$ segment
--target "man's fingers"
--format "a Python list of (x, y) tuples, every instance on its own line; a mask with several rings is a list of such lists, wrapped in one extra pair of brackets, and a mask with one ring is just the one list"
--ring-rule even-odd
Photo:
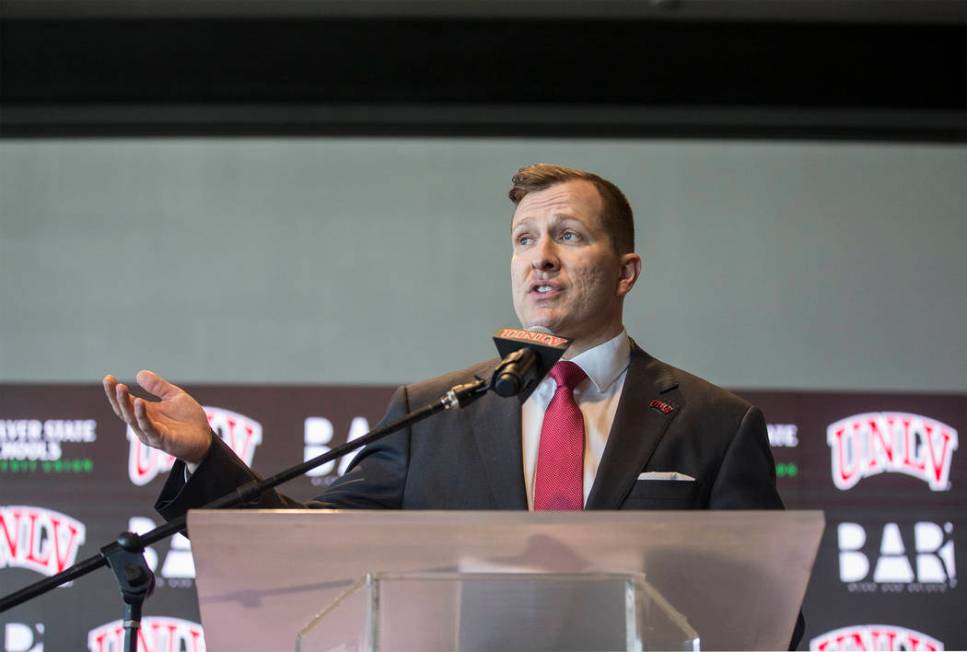
[(119, 408), (116, 393), (117, 380), (111, 375), (106, 375), (102, 380), (102, 385), (104, 389), (105, 393), (113, 411), (118, 418), (123, 418)]
[(160, 440), (159, 434), (147, 415), (147, 403), (144, 399), (138, 398), (134, 398), (134, 414), (140, 429), (148, 439), (147, 443), (151, 445), (156, 445)]
[(162, 399), (170, 398), (182, 391), (178, 387), (164, 379), (159, 375), (149, 370), (140, 370), (136, 377), (138, 384), (150, 393)]
[(117, 400), (122, 418), (142, 443), (149, 446), (154, 446), (151, 439), (141, 428), (135, 415), (131, 397), (127, 387), (122, 384), (117, 384), (116, 390)]
[(138, 428), (136, 419), (134, 415), (133, 408), (130, 395), (126, 386), (119, 383), (116, 387), (116, 398), (123, 420), (129, 425), (137, 430)]

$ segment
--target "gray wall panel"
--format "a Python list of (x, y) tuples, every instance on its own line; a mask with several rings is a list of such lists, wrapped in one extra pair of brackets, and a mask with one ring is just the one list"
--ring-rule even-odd
[(387, 383), (427, 377), (493, 355), (488, 335), (499, 326), (515, 323), (509, 295), (508, 178), (523, 163), (546, 160), (593, 169), (624, 187), (636, 209), (645, 273), (626, 306), (628, 330), (646, 349), (672, 363), (731, 387), (967, 391), (967, 265), (962, 251), (967, 240), (967, 147), (940, 145), (557, 140), (311, 138), (299, 139), (0, 140), (0, 382), (94, 381), (108, 371), (128, 378), (145, 366), (183, 382)]

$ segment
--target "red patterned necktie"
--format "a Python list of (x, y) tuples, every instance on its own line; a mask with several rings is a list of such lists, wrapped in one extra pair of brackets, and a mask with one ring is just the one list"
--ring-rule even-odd
[(573, 397), (573, 389), (587, 377), (584, 371), (573, 362), (564, 361), (556, 363), (549, 374), (557, 382), (557, 389), (545, 413), (542, 426), (536, 472), (534, 503), (534, 510), (566, 510), (579, 511), (583, 509), (583, 484), (584, 422), (582, 414)]

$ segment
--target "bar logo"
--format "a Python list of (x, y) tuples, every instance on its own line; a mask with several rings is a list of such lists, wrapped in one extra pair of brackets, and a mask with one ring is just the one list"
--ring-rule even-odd
[(943, 524), (926, 521), (914, 523), (912, 530), (908, 527), (903, 529), (895, 522), (884, 523), (881, 532), (868, 536), (867, 529), (858, 523), (848, 522), (840, 523), (837, 528), (840, 579), (851, 592), (885, 592), (932, 593), (943, 592), (957, 585), (953, 524), (949, 522)]
[(43, 636), (45, 629), (45, 623), (32, 623), (10, 622), (4, 626), (4, 652), (43, 652), (44, 648)]

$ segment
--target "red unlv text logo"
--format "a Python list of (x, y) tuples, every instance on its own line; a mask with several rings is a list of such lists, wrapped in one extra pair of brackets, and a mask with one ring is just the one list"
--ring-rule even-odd
[(39, 507), (27, 506), (1, 506), (0, 511), (0, 568), (9, 567), (25, 568), (48, 576), (56, 575), (75, 562), (79, 548), (85, 541), (85, 526), (80, 521), (58, 512)]
[[(262, 427), (260, 423), (244, 415), (217, 407), (203, 406), (211, 428), (246, 464), (252, 465), (255, 449), (262, 442)], [(132, 483), (139, 486), (145, 485), (162, 473), (169, 472), (175, 461), (173, 457), (143, 444), (129, 427), (127, 431), (127, 437), (130, 443), (128, 464), (129, 476)]]
[[(164, 617), (146, 617), (141, 620), (137, 649), (141, 652), (169, 652), (175, 650), (186, 652), (206, 652), (202, 627), (197, 623), (178, 618)], [(116, 620), (91, 630), (88, 634), (88, 647), (91, 652), (122, 652), (124, 648), (124, 633), (122, 621)]]
[(831, 449), (832, 474), (834, 483), (839, 490), (848, 490), (855, 486), (861, 479), (887, 472), (906, 474), (925, 481), (933, 491), (946, 491), (950, 489), (949, 479), (953, 452), (958, 448), (958, 433), (951, 426), (927, 417), (909, 413), (895, 412), (877, 412), (854, 415), (831, 424), (827, 429), (827, 442)]
[(533, 342), (551, 347), (565, 347), (569, 342), (567, 339), (561, 338), (550, 334), (520, 329), (505, 328), (498, 331), (496, 337), (506, 339), (511, 339), (520, 341)]
[(858, 625), (830, 631), (810, 640), (810, 650), (827, 652), (848, 651), (937, 651), (944, 650), (943, 643), (933, 638), (915, 630), (889, 625)]

